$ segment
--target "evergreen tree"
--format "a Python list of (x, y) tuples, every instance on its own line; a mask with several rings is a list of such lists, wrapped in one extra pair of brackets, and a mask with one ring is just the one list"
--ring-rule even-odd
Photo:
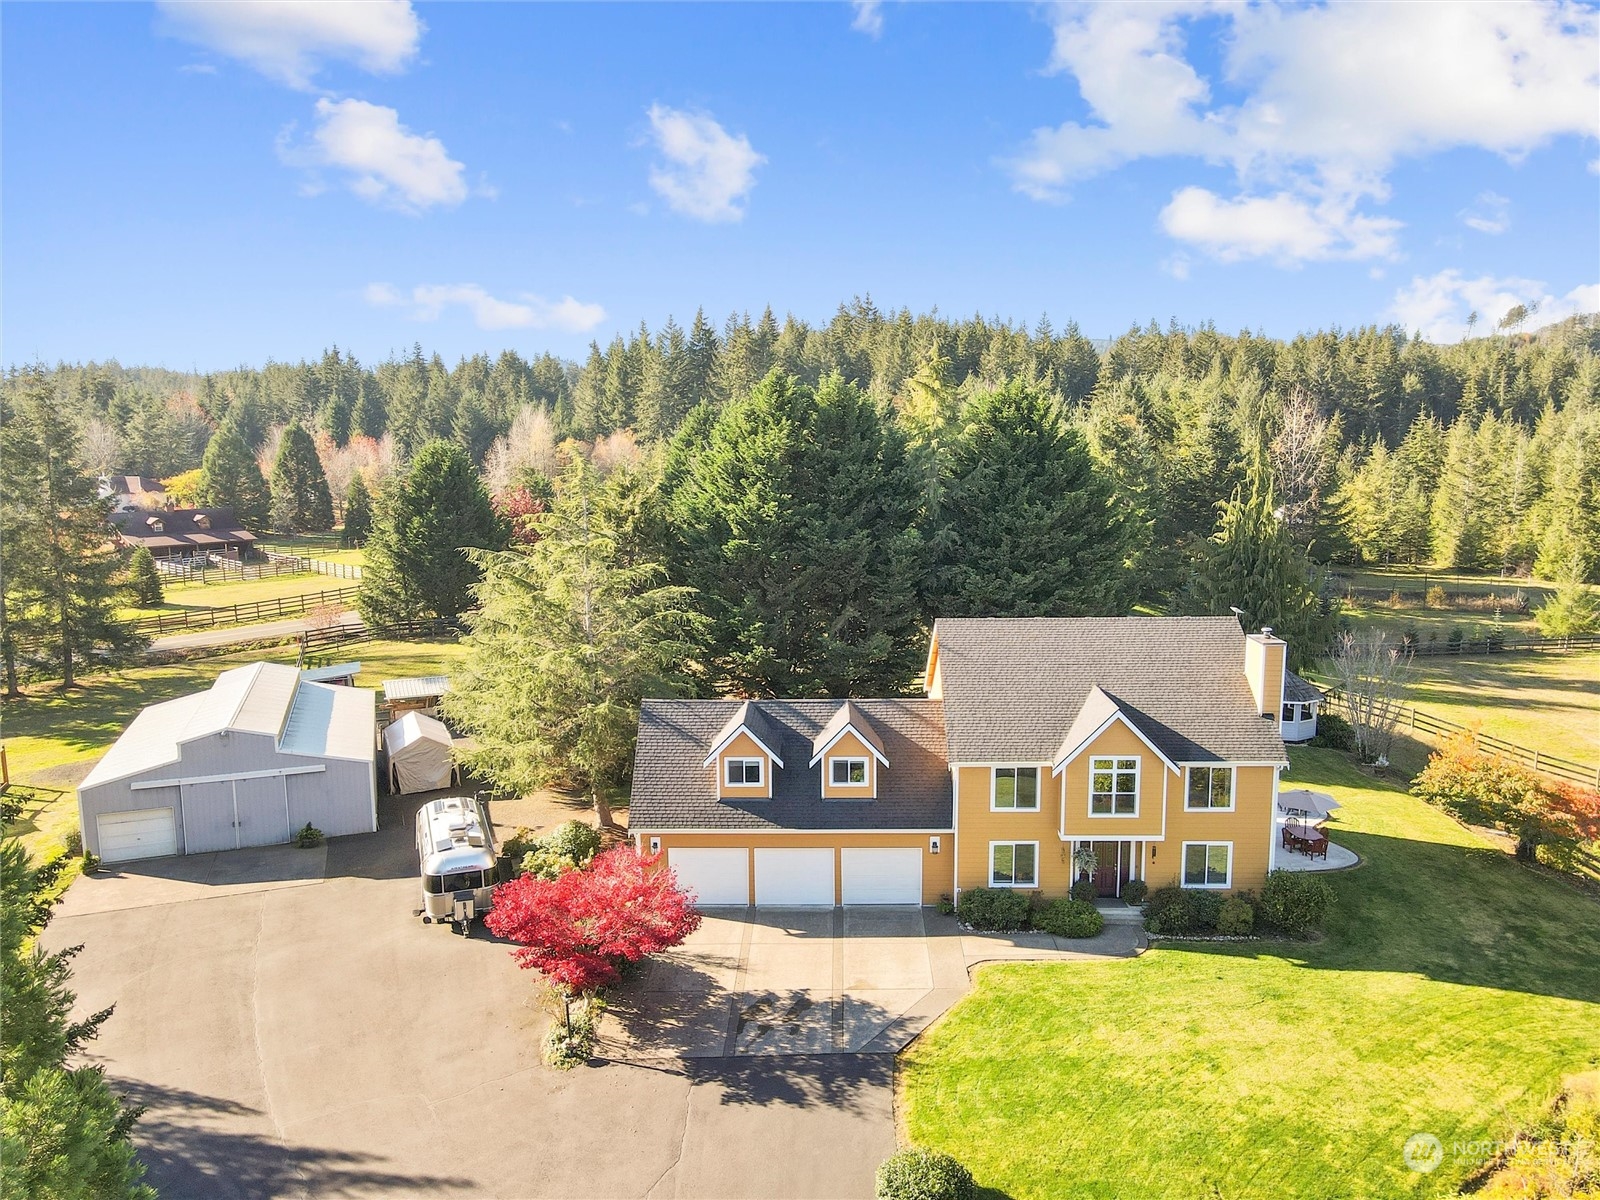
[(110, 502), (99, 498), (95, 481), (84, 468), (79, 455), (78, 432), (42, 368), (26, 368), (0, 400), (0, 587), (5, 593), (0, 618), (7, 695), (18, 695), (18, 657), (25, 656), (68, 688), (75, 685), (78, 668), (99, 651), (117, 656), (135, 648), (140, 640), (115, 617), (119, 588), (120, 561), (110, 544), (108, 521)]
[(687, 683), (682, 665), (695, 654), (703, 619), (692, 611), (692, 590), (666, 584), (660, 563), (628, 555), (631, 471), (621, 467), (604, 482), (580, 455), (561, 476), (552, 509), (536, 519), (538, 539), (532, 552), (474, 553), (473, 560), (484, 569), (466, 659), (444, 708), (475, 740), (469, 764), (503, 790), (518, 794), (562, 779), (588, 792), (602, 825), (611, 825), (610, 801), (628, 786), (641, 698), (681, 693)]
[(666, 467), (671, 504), (674, 580), (697, 589), (712, 623), (708, 655), (713, 690), (760, 695), (882, 694), (907, 687), (919, 662), (921, 633), (917, 625), (926, 562), (919, 526), (923, 489), (898, 431), (859, 390), (831, 376), (817, 393), (775, 370), (749, 396), (728, 404), (708, 427), (709, 407), (697, 409), (676, 439)]
[(1124, 611), (1131, 582), (1124, 562), (1129, 542), (1122, 519), (1115, 510), (1111, 485), (1096, 469), (1081, 432), (1064, 424), (1052, 401), (1018, 380), (999, 390), (978, 396), (967, 410), (964, 427), (952, 444), (942, 480), (935, 614), (944, 616), (1063, 616), (1109, 614)]
[(719, 394), (716, 389), (717, 370), (720, 347), (715, 328), (706, 320), (703, 309), (698, 309), (690, 331), (683, 379), (686, 392), (686, 405), (691, 406), (708, 401), (715, 403), (731, 398)]
[(253, 453), (230, 422), (225, 422), (213, 437), (204, 456), (199, 494), (201, 506), (231, 508), (236, 518), (244, 527), (258, 530), (265, 527), (269, 514), (270, 498), (267, 486)]
[(387, 417), (384, 407), (382, 390), (375, 378), (365, 376), (359, 381), (356, 399), (350, 419), (352, 433), (376, 439), (383, 436), (386, 426)]
[(498, 434), (493, 422), (485, 409), (481, 395), (475, 389), (463, 393), (456, 408), (452, 431), (453, 440), (465, 450), (474, 465), (481, 466), (488, 451)]
[(1432, 539), (1438, 565), (1479, 570), (1494, 565), (1492, 506), (1497, 502), (1488, 484), (1489, 464), (1482, 460), (1481, 446), (1472, 423), (1463, 417), (1452, 425), (1446, 439), (1444, 461), (1432, 507)]
[(688, 344), (681, 328), (670, 317), (657, 342), (656, 351), (648, 365), (637, 407), (637, 430), (642, 441), (665, 442), (671, 437), (698, 399), (690, 395), (687, 382)]
[(366, 542), (372, 529), (372, 505), (370, 493), (361, 473), (357, 472), (352, 479), (345, 498), (341, 545), (362, 547)]
[(1591, 547), (1586, 549), (1574, 543), (1566, 552), (1563, 558), (1552, 566), (1550, 577), (1556, 585), (1555, 591), (1534, 614), (1541, 633), (1546, 637), (1561, 638), (1600, 632), (1600, 595), (1585, 582), (1591, 573), (1591, 560), (1600, 554)]
[(127, 1107), (108, 1088), (100, 1067), (68, 1065), (112, 1014), (110, 1007), (75, 1021), (68, 961), (75, 950), (45, 953), (34, 941), (50, 916), (50, 902), (39, 898), (66, 860), (36, 872), (19, 842), (8, 837), (0, 846), (0, 1009), (6, 1016), (0, 1027), (0, 1195), (55, 1200), (84, 1197), (111, 1200), (155, 1200), (154, 1190), (140, 1182), (143, 1173), (128, 1135), (141, 1110)]
[(1321, 601), (1314, 570), (1278, 515), (1270, 489), (1261, 483), (1263, 468), (1252, 471), (1250, 492), (1238, 487), (1223, 508), (1216, 532), (1199, 563), (1193, 591), (1200, 611), (1221, 616), (1234, 608), (1242, 610), (1239, 619), (1246, 632), (1269, 627), (1288, 643), (1291, 669), (1298, 669), (1326, 654), (1333, 631), (1333, 620)]
[(289, 533), (331, 530), (334, 520), (330, 490), (311, 435), (298, 423), (285, 428), (273, 466), (270, 487), (272, 524), (275, 529)]
[(455, 619), (470, 606), (473, 587), (481, 577), (481, 564), (465, 553), (471, 549), (499, 550), (506, 537), (481, 481), (464, 451), (453, 443), (436, 440), (421, 447), (405, 476), (397, 480), (381, 499), (366, 548), (366, 559), (357, 605), (369, 627), (430, 617)]
[(139, 546), (133, 552), (127, 564), (127, 586), (134, 604), (139, 607), (150, 608), (158, 607), (164, 603), (163, 585), (153, 554), (147, 546)]

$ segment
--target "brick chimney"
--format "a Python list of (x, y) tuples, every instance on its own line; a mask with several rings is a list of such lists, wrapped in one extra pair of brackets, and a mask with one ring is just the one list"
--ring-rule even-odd
[(1258, 710), (1261, 716), (1279, 720), (1284, 692), (1284, 676), (1286, 665), (1286, 643), (1273, 635), (1271, 627), (1265, 627), (1259, 633), (1247, 635), (1245, 648), (1244, 671)]

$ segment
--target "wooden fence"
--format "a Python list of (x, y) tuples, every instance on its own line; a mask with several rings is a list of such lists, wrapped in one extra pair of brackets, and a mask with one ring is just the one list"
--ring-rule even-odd
[(263, 550), (269, 563), (294, 564), (293, 569), (297, 572), (320, 574), (337, 578), (358, 580), (362, 578), (362, 568), (356, 565), (324, 561), (320, 558), (299, 554), (292, 554), (269, 550)]
[[(1600, 767), (1582, 763), (1519, 745), (1456, 722), (1422, 711), (1411, 705), (1400, 705), (1397, 727), (1400, 730), (1436, 737), (1443, 737), (1464, 734), (1469, 735), (1478, 748), (1529, 767), (1534, 771), (1567, 781), (1600, 788)], [(1328, 702), (1348, 713), (1348, 707), (1338, 691), (1328, 693)]]
[(1484, 655), (1502, 653), (1529, 652), (1564, 652), (1600, 648), (1600, 635), (1577, 635), (1561, 638), (1546, 638), (1539, 635), (1511, 638), (1492, 633), (1480, 638), (1464, 638), (1454, 644), (1449, 641), (1412, 643), (1407, 647), (1418, 657)]
[(138, 632), (147, 637), (175, 632), (253, 623), (302, 615), (309, 611), (326, 606), (348, 608), (360, 589), (356, 586), (341, 589), (320, 591), (311, 594), (225, 606), (191, 609), (141, 618), (131, 623)]
[(304, 631), (299, 638), (299, 663), (303, 669), (330, 650), (376, 639), (399, 639), (450, 636), (458, 636), (462, 630), (457, 624), (438, 618), (391, 623), (370, 628), (365, 625), (341, 625), (324, 629)]

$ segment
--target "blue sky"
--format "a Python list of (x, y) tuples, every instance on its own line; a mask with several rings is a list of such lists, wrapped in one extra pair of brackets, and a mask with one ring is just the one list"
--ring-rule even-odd
[(1076, 322), (1097, 337), (1155, 317), (1277, 333), (1394, 320), (1438, 340), (1458, 339), (1473, 308), (1490, 324), (1515, 302), (1540, 303), (1540, 320), (1600, 308), (1600, 40), (1595, 6), (1553, 3), (1301, 6), (890, 4), (542, 5), (240, 2), (225, 4), (8, 4), (1, 8), (4, 361), (106, 358), (201, 369), (314, 356), (333, 341), (371, 362), (416, 341), (449, 357), (507, 347), (581, 357), (589, 340), (675, 316), (773, 308), (820, 321), (855, 294), (889, 307)]

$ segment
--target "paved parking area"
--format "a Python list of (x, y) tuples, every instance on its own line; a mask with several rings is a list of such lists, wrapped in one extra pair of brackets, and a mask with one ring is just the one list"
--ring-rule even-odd
[(869, 1197), (875, 1165), (895, 1148), (890, 1048), (964, 991), (966, 965), (977, 957), (1057, 955), (1052, 945), (965, 937), (947, 919), (913, 910), (712, 913), (691, 941), (621, 989), (597, 1064), (560, 1074), (539, 1063), (539, 1043), (550, 1018), (535, 1003), (534, 978), (483, 932), (466, 939), (418, 921), (411, 824), (417, 801), (382, 800), (380, 833), (333, 840), (318, 851), (284, 847), (138, 864), (75, 882), (43, 937), (49, 948), (83, 944), (72, 966), (81, 1011), (117, 1005), (91, 1050), (117, 1089), (148, 1108), (133, 1136), (164, 1199), (289, 1196), (656, 1197)]

